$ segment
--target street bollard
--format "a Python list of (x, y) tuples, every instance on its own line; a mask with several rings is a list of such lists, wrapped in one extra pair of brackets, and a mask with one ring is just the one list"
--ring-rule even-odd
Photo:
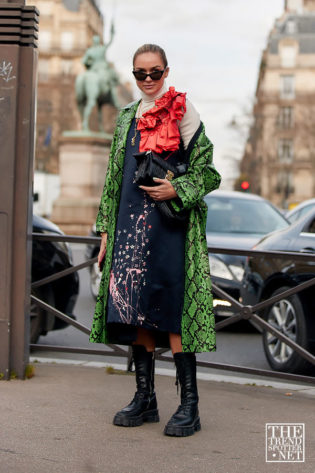
[(32, 193), (34, 150), (34, 139), (36, 84), (38, 11), (35, 7), (26, 7), (24, 1), (8, 2), (0, 1), (0, 378), (9, 379), (12, 374), (24, 379), (25, 368), (29, 358), (29, 319), (30, 297), (31, 252), (32, 214)]

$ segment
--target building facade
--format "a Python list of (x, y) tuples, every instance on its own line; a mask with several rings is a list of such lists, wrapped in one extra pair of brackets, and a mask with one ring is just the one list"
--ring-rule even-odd
[(253, 108), (253, 122), (240, 167), (241, 176), (249, 181), (251, 191), (267, 198), (280, 207), (287, 208), (315, 195), (315, 0), (286, 0), (283, 16), (276, 21), (268, 39), (268, 44), (262, 55), (256, 91), (255, 104)]
[(40, 12), (38, 78), (37, 103), (37, 127), (35, 161), (36, 169), (45, 173), (57, 174), (59, 170), (58, 158), (59, 144), (59, 139), (63, 130), (79, 129), (80, 123), (79, 113), (76, 106), (74, 86), (75, 78), (84, 68), (81, 59), (86, 49), (92, 42), (93, 35), (100, 35), (102, 39), (104, 26), (103, 18), (97, 6), (93, 0), (32, 0), (28, 2), (36, 6)]
[[(38, 84), (37, 99), (37, 129), (35, 162), (37, 171), (50, 174), (59, 174), (59, 140), (63, 131), (80, 129), (81, 122), (76, 103), (74, 86), (76, 76), (85, 69), (81, 61), (86, 50), (92, 43), (93, 35), (99, 35), (103, 40), (104, 20), (96, 2), (92, 0), (29, 0), (28, 3), (36, 6), (40, 12), (39, 37)], [(116, 114), (113, 110), (108, 110), (105, 122), (107, 126), (105, 131), (111, 131), (114, 123)], [(92, 128), (97, 129), (97, 120), (95, 115), (92, 119)]]

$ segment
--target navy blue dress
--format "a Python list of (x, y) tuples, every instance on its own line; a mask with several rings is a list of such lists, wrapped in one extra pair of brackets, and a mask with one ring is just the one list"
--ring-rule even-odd
[[(158, 331), (181, 334), (181, 321), (184, 293), (184, 254), (186, 227), (172, 227), (161, 215), (154, 201), (134, 181), (136, 169), (136, 160), (132, 154), (139, 151), (140, 132), (138, 132), (134, 146), (130, 143), (135, 131), (135, 118), (129, 130), (127, 141), (120, 202), (116, 229), (109, 289), (107, 311), (107, 321), (109, 328), (122, 335), (127, 333), (126, 327), (133, 328), (133, 339), (135, 335), (135, 326)], [(170, 156), (167, 161), (175, 165), (175, 157)]]

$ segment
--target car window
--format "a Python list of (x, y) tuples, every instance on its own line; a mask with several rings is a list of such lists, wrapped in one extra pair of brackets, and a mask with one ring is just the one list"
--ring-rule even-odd
[(301, 210), (299, 210), (297, 211), (291, 215), (287, 217), (291, 223), (292, 223), (298, 220), (301, 214)]
[(290, 214), (287, 218), (291, 223), (295, 222), (301, 218), (303, 216), (307, 214), (310, 210), (312, 208), (315, 206), (314, 202), (311, 202), (311, 203), (295, 211), (294, 210), (291, 216)]
[(282, 215), (271, 205), (267, 202), (263, 201), (246, 199), (230, 198), (214, 196), (204, 198), (208, 206), (207, 228), (207, 232), (220, 233), (246, 233), (250, 234), (254, 233), (261, 234), (265, 234), (275, 230), (286, 228), (289, 224)]
[(309, 212), (310, 210), (314, 205), (315, 204), (312, 204), (308, 205), (304, 207), (300, 210), (299, 217), (299, 218)]
[(310, 224), (309, 229), (308, 227), (307, 233), (311, 233), (315, 234), (315, 217)]

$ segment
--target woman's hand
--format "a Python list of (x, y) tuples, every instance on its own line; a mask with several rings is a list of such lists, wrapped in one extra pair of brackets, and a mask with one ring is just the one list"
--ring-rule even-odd
[(139, 186), (142, 190), (146, 191), (151, 198), (157, 201), (169, 200), (170, 199), (177, 197), (177, 194), (174, 188), (169, 180), (165, 179), (153, 178), (155, 182), (159, 183), (159, 185), (155, 186)]
[(98, 266), (101, 271), (102, 268), (102, 263), (105, 257), (106, 252), (107, 240), (107, 233), (102, 233), (101, 236), (101, 241), (100, 250), (98, 256)]

